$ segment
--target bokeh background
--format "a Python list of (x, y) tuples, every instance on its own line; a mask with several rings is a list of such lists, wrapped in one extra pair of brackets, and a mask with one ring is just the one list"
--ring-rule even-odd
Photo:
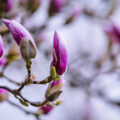
[[(33, 12), (26, 8), (27, 5), (31, 8), (30, 3), (25, 6), (19, 6), (19, 0), (14, 0), (14, 4), (12, 10), (5, 15), (0, 17), (1, 25), (2, 27), (3, 23), (1, 18), (16, 19), (31, 32), (32, 35), (35, 40), (38, 47), (37, 52), (37, 57), (33, 61), (32, 69), (32, 73), (35, 77), (36, 80), (41, 80), (45, 78), (49, 75), (50, 68), (50, 64), (52, 60), (52, 51), (53, 35), (55, 30), (58, 30), (61, 36), (66, 42), (69, 56), (68, 65), (65, 75), (65, 79), (66, 83), (64, 87), (63, 92), (59, 99), (64, 101), (61, 105), (54, 108), (50, 113), (51, 114), (41, 116), (41, 120), (120, 120), (120, 69), (119, 71), (120, 59), (119, 53), (120, 43), (112, 43), (112, 50), (109, 49), (110, 38), (105, 31), (105, 26), (110, 20), (117, 24), (117, 27), (120, 28), (120, 0), (66, 0), (67, 3), (63, 7), (60, 12), (59, 12), (53, 16), (48, 16), (48, 12), (49, 4), (50, 0), (40, 0), (41, 2), (38, 8)], [(6, 101), (0, 104), (0, 120), (36, 120), (33, 116), (25, 114), (25, 113), (14, 106), (13, 106)], [(27, 74), (24, 61), (21, 59), (13, 62), (5, 69), (5, 75), (17, 82), (21, 82), (26, 78)], [(25, 97), (32, 101), (40, 101), (44, 100), (44, 95), (47, 85), (44, 86), (40, 85), (30, 85), (25, 87), (22, 93)], [(13, 39), (10, 33), (5, 33), (0, 31), (2, 35), (4, 41), (5, 49), (9, 49)], [(31, 106), (27, 108), (21, 105), (20, 105), (19, 101), (15, 99), (13, 95), (9, 94), (9, 100), (10, 100), (27, 110), (36, 111), (36, 108)], [(6, 85), (12, 88), (17, 88), (17, 86), (11, 83), (4, 78), (0, 78), (0, 85)]]

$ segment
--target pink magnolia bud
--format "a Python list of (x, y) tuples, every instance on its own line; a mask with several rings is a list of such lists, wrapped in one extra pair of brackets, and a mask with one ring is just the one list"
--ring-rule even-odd
[(67, 64), (68, 55), (65, 43), (64, 42), (58, 34), (56, 31), (54, 34), (53, 50), (53, 60), (51, 64), (52, 67), (53, 65), (56, 69), (57, 74), (58, 72), (58, 75), (61, 75), (65, 72)]
[(104, 26), (104, 30), (106, 34), (107, 34), (109, 38), (112, 42), (116, 42), (120, 44), (120, 27), (115, 24), (111, 21), (110, 21)]
[(65, 82), (63, 78), (63, 76), (60, 80), (54, 81), (51, 83), (50, 83), (46, 92), (46, 97), (50, 96), (52, 94), (57, 91), (61, 91), (65, 83)]
[(55, 13), (59, 13), (65, 4), (67, 2), (64, 0), (50, 0), (49, 9), (49, 15), (51, 16), (55, 14)]
[(12, 9), (13, 5), (13, 0), (0, 0), (0, 11), (4, 12), (8, 12)]
[(4, 89), (0, 88), (0, 102), (2, 102), (8, 99), (8, 91)]
[(53, 108), (53, 107), (49, 105), (43, 105), (45, 106), (41, 106), (40, 109), (40, 110), (42, 113), (43, 114), (48, 115), (46, 114), (50, 113)]
[(0, 36), (0, 58), (3, 54), (3, 43), (1, 35)]
[(7, 5), (6, 3), (7, 7), (7, 12), (8, 12), (12, 9), (13, 5), (13, 0), (7, 0)]
[(3, 19), (3, 21), (9, 29), (13, 37), (19, 46), (20, 44), (20, 43), (23, 38), (27, 38), (31, 40), (35, 46), (35, 44), (34, 41), (31, 35), (30, 34), (21, 24), (14, 20), (11, 20)]
[(34, 58), (36, 55), (36, 46), (34, 41), (31, 35), (30, 34), (21, 24), (14, 20), (9, 20), (3, 19), (3, 21), (9, 29), (13, 37), (19, 46), (20, 46), (21, 50), (22, 57), (25, 59)]

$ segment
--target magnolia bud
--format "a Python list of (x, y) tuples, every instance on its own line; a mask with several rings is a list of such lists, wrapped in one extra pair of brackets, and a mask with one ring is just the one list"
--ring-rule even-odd
[(51, 66), (50, 75), (53, 79), (56, 78), (57, 74), (56, 75), (56, 70), (54, 66)]
[(3, 19), (3, 21), (10, 31), (15, 41), (16, 41), (19, 46), (21, 41), (23, 38), (29, 38), (27, 39), (31, 40), (35, 47), (36, 47), (35, 43), (31, 35), (25, 27), (21, 25), (18, 21), (14, 20), (11, 20)]
[(65, 43), (58, 34), (56, 31), (54, 34), (53, 50), (53, 60), (51, 64), (51, 66), (54, 66), (58, 75), (61, 75), (65, 72), (67, 64), (68, 55)]
[(8, 12), (12, 9), (13, 5), (13, 0), (0, 0), (0, 16), (4, 16), (6, 12)]
[(50, 111), (54, 108), (52, 106), (48, 105), (43, 105), (45, 106), (41, 106), (40, 109), (41, 113), (46, 115), (50, 112), (52, 112)]
[(17, 43), (20, 47), (21, 52), (23, 59), (28, 60), (26, 59), (34, 58), (36, 55), (36, 46), (34, 41), (31, 35), (30, 34), (21, 24), (14, 20), (9, 20), (3, 19), (3, 21), (9, 29), (13, 37)]
[(66, 2), (66, 0), (50, 0), (48, 12), (49, 14), (49, 16), (53, 16), (54, 14), (59, 13), (65, 4)]
[(2, 102), (8, 99), (8, 91), (4, 89), (0, 88), (0, 102)]
[(32, 40), (26, 39), (28, 38), (24, 38), (21, 40), (20, 47), (21, 54), (23, 58), (23, 59), (28, 60), (28, 59), (35, 58), (36, 54), (36, 49), (31, 41)]
[(65, 82), (63, 78), (63, 76), (60, 80), (54, 81), (51, 83), (50, 83), (46, 92), (46, 98), (50, 100), (48, 101), (53, 101), (58, 98), (58, 96), (63, 92), (61, 91), (63, 87)]
[(115, 42), (120, 44), (120, 30), (119, 26), (118, 26), (112, 21), (107, 21), (107, 22), (104, 26), (104, 30), (105, 32), (108, 36), (111, 41), (111, 42), (115, 43)]
[(58, 101), (54, 104), (57, 106), (63, 103), (63, 101), (61, 100)]

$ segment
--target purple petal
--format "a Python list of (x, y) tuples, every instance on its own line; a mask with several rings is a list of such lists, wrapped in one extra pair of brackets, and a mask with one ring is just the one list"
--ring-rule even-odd
[(9, 95), (7, 90), (0, 88), (0, 102), (2, 102), (6, 100), (7, 100)]
[(3, 21), (9, 29), (13, 37), (19, 46), (20, 44), (20, 43), (23, 38), (27, 38), (32, 41), (32, 42), (36, 49), (36, 47), (35, 43), (31, 35), (30, 34), (21, 24), (14, 20), (11, 20), (3, 19)]
[(54, 108), (48, 105), (44, 105), (46, 106), (41, 106), (40, 109), (42, 110), (43, 114), (47, 114)]
[(0, 36), (0, 58), (3, 54), (3, 43), (1, 35)]
[(61, 80), (53, 81), (51, 84), (51, 88), (59, 84), (62, 80), (60, 79)]
[(56, 12), (60, 12), (63, 7), (65, 3), (65, 0), (52, 0), (53, 2), (52, 3), (54, 7), (54, 11)]
[(0, 88), (0, 94), (3, 93), (8, 93), (8, 91), (4, 89)]
[(7, 12), (8, 12), (12, 9), (13, 5), (13, 0), (7, 0)]
[(104, 30), (112, 42), (115, 42), (120, 43), (120, 28), (115, 24), (111, 21), (110, 21), (105, 25)]
[(0, 59), (0, 66), (4, 66), (7, 62), (7, 60), (5, 56), (3, 55)]
[(53, 51), (53, 60), (51, 65), (54, 66), (55, 66), (56, 70), (56, 72), (60, 75), (64, 73), (66, 69), (68, 56), (65, 44), (64, 42), (60, 37), (56, 31), (54, 35)]

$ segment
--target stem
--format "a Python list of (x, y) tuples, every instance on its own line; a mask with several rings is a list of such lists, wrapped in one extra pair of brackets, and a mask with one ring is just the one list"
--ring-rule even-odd
[(26, 62), (26, 66), (28, 73), (28, 80), (31, 80), (31, 68), (32, 62), (33, 61), (29, 60), (27, 61)]
[(3, 77), (8, 81), (12, 83), (17, 85), (18, 86), (22, 85), (20, 84), (22, 83), (19, 83), (9, 78), (3, 74), (2, 77)]
[(41, 81), (32, 81), (33, 84), (44, 84), (49, 83), (54, 79), (50, 76), (47, 77), (47, 78)]
[(14, 106), (27, 114), (35, 115), (35, 113), (33, 112), (28, 111), (24, 109), (20, 106), (18, 104), (11, 102), (13, 101), (7, 100), (8, 103)]

